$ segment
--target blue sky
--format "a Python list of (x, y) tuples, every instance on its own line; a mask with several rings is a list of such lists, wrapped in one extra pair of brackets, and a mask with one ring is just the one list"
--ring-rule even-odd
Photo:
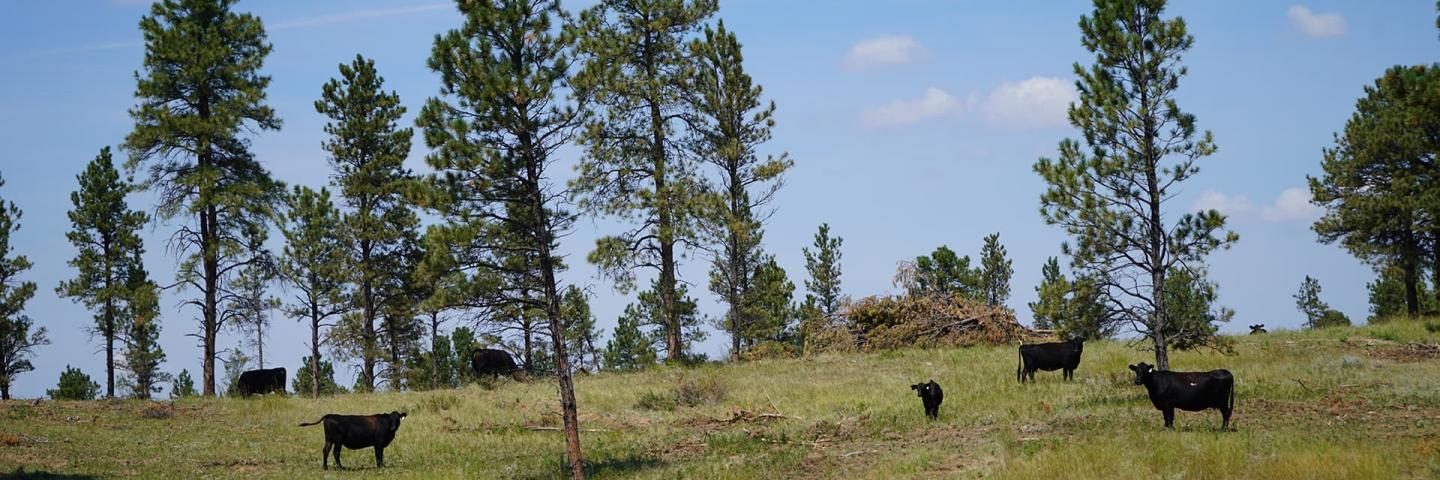
[[(924, 0), (811, 2), (728, 0), (718, 15), (744, 42), (746, 67), (778, 106), (774, 139), (765, 150), (789, 152), (796, 162), (777, 201), (765, 244), (798, 285), (805, 276), (801, 251), (822, 221), (844, 239), (843, 290), (852, 297), (889, 292), (896, 263), (945, 245), (975, 257), (984, 235), (998, 231), (1015, 265), (1010, 306), (1025, 323), (1043, 261), (1058, 254), (1063, 232), (1043, 224), (1037, 212), (1042, 183), (1030, 168), (1039, 156), (1052, 156), (1060, 139), (1077, 135), (1064, 121), (1064, 107), (1073, 97), (1072, 63), (1091, 63), (1078, 41), (1077, 18), (1089, 10), (1089, 2), (997, 2)], [(1376, 2), (1176, 2), (1169, 14), (1183, 16), (1196, 40), (1179, 95), (1181, 106), (1197, 115), (1199, 128), (1212, 130), (1220, 149), (1169, 206), (1171, 214), (1202, 207), (1224, 210), (1242, 239), (1235, 248), (1213, 255), (1211, 277), (1221, 284), (1221, 302), (1237, 311), (1228, 333), (1253, 323), (1292, 329), (1302, 321), (1291, 296), (1307, 273), (1322, 281), (1325, 301), (1359, 321), (1367, 314), (1365, 286), (1373, 272), (1337, 247), (1319, 244), (1308, 226), (1318, 214), (1303, 189), (1305, 176), (1318, 174), (1321, 152), (1349, 115), (1363, 87), (1392, 65), (1434, 62), (1437, 44), (1434, 4), (1428, 0)], [(40, 286), (26, 313), (49, 330), (53, 343), (38, 350), (35, 371), (17, 377), (16, 396), (41, 397), (67, 363), (103, 378), (100, 344), (84, 334), (91, 312), (54, 294), (55, 284), (72, 276), (73, 249), (64, 238), (75, 177), (104, 145), (117, 146), (132, 127), (134, 77), (143, 55), (137, 23), (149, 2), (134, 0), (5, 2), (0, 10), (0, 172), (8, 183), (0, 194), (24, 210), (23, 227), (12, 243), (37, 266), (25, 276)], [(273, 78), (268, 100), (284, 121), (283, 130), (254, 137), (254, 152), (276, 177), (292, 184), (324, 185), (330, 173), (321, 143), (325, 119), (312, 107), (323, 83), (358, 52), (372, 58), (413, 116), (439, 84), (425, 66), (433, 35), (458, 26), (461, 19), (449, 3), (417, 0), (282, 1), (248, 0), (238, 6), (263, 18), (275, 48), (264, 68)], [(584, 219), (562, 246), (572, 267), (563, 280), (591, 288), (593, 309), (607, 335), (630, 296), (617, 294), (582, 260), (596, 237), (617, 229), (610, 221)], [(177, 307), (186, 292), (166, 293), (162, 343), (169, 357), (165, 371), (199, 370), (196, 312)], [(275, 318), (265, 355), (294, 371), (305, 351), (306, 328), (294, 320)], [(148, 227), (146, 263), (157, 280), (172, 278), (177, 261), (163, 246), (175, 223)], [(681, 271), (708, 317), (723, 312), (704, 286), (707, 261), (693, 254)], [(712, 356), (723, 355), (727, 342), (716, 332), (701, 347)], [(568, 179), (578, 151), (564, 150), (556, 176)], [(408, 165), (423, 173), (425, 149), (419, 137)], [(220, 348), (242, 345), (238, 334), (225, 332)], [(131, 205), (149, 210), (150, 196), (138, 193)], [(352, 369), (340, 366), (340, 382), (350, 383)]]

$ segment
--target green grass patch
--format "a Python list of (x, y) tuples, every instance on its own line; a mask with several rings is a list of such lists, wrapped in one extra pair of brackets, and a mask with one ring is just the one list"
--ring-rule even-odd
[[(1175, 431), (1167, 431), (1141, 388), (1133, 385), (1126, 365), (1151, 358), (1125, 342), (1089, 342), (1074, 382), (1061, 382), (1059, 372), (1039, 372), (1037, 384), (1016, 384), (1014, 346), (835, 354), (694, 367), (664, 366), (636, 373), (601, 373), (575, 379), (587, 471), (595, 478), (1265, 478), (1435, 478), (1440, 473), (1440, 363), (1428, 348), (1440, 342), (1431, 320), (1234, 337), (1236, 353), (1176, 352), (1171, 363), (1181, 370), (1229, 369), (1238, 379), (1234, 431), (1221, 432), (1219, 412), (1178, 412)], [(175, 402), (108, 401), (92, 402), (0, 402), (0, 477), (17, 472), (110, 478), (556, 478), (564, 474), (564, 449), (554, 385), (542, 380), (500, 382), (446, 391), (342, 395), (314, 400), (298, 396), (248, 399), (187, 399)], [(395, 443), (386, 450), (386, 470), (375, 472), (372, 450), (344, 451), (348, 471), (320, 471), (322, 428), (295, 426), (329, 413), (365, 414), (408, 411)], [(947, 393), (938, 421), (929, 421), (908, 385), (931, 379), (940, 383)]]

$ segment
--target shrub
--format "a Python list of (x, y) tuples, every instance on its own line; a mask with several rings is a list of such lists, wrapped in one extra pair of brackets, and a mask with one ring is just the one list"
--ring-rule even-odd
[(726, 387), (716, 379), (712, 377), (707, 377), (697, 381), (684, 377), (680, 377), (675, 387), (669, 392), (663, 392), (649, 391), (641, 395), (636, 405), (639, 408), (650, 410), (672, 410), (678, 407), (693, 407), (716, 403), (724, 399), (727, 393)]
[(1427, 332), (1432, 333), (1440, 333), (1440, 322), (1434, 321), (1426, 321), (1425, 324), (1425, 328)]
[(432, 413), (448, 410), (458, 405), (460, 401), (458, 397), (452, 394), (446, 393), (440, 393), (423, 397), (419, 400), (413, 409), (415, 410)]
[(785, 358), (792, 358), (796, 356), (795, 348), (792, 344), (783, 342), (773, 341), (765, 341), (753, 346), (741, 353), (740, 358), (743, 360), (755, 360)]
[(140, 410), (140, 417), (150, 419), (168, 419), (173, 417), (174, 413), (174, 409), (172, 405), (158, 402), (149, 402)]

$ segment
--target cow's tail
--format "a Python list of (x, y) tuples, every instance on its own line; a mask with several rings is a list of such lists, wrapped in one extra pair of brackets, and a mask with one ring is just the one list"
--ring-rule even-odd
[(1229, 391), (1228, 409), (1233, 413), (1234, 402), (1235, 392), (1235, 383), (1232, 375), (1232, 379)]
[(1023, 355), (1017, 347), (1017, 382), (1023, 382), (1022, 372), (1023, 370)]
[(328, 414), (323, 416), (319, 419), (314, 422), (308, 423), (300, 423), (298, 426), (302, 427), (316, 425), (321, 423), (332, 415)]

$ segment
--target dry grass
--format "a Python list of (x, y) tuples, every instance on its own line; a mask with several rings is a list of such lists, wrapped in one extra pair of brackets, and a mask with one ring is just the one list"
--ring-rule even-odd
[[(1175, 366), (1188, 370), (1228, 368), (1238, 377), (1236, 432), (1220, 432), (1218, 412), (1179, 413), (1176, 431), (1167, 431), (1141, 389), (1131, 384), (1125, 366), (1147, 357), (1121, 342), (1091, 343), (1074, 382), (1060, 382), (1058, 373), (1042, 373), (1036, 385), (1014, 383), (1014, 347), (985, 347), (837, 354), (684, 369), (666, 367), (630, 374), (598, 374), (576, 379), (587, 465), (592, 476), (606, 478), (1267, 478), (1434, 478), (1440, 473), (1440, 360), (1427, 352), (1440, 338), (1419, 322), (1396, 322), (1377, 326), (1237, 337), (1235, 356), (1190, 351), (1174, 356)], [(554, 389), (550, 383), (505, 381), (487, 389), (477, 386), (451, 391), (353, 395), (317, 400), (277, 397), (246, 400), (183, 400), (170, 407), (138, 402), (7, 402), (0, 405), (0, 476), (17, 471), (110, 477), (179, 478), (341, 478), (376, 475), (370, 450), (346, 451), (343, 458), (355, 470), (322, 472), (319, 467), (321, 429), (294, 426), (327, 413), (410, 412), (387, 454), (386, 478), (553, 478), (562, 475), (563, 452)], [(928, 422), (908, 385), (933, 378), (944, 386), (946, 395), (939, 422)], [(647, 394), (675, 402), (672, 409), (641, 406)], [(169, 418), (143, 418), (151, 408), (167, 409)]]

